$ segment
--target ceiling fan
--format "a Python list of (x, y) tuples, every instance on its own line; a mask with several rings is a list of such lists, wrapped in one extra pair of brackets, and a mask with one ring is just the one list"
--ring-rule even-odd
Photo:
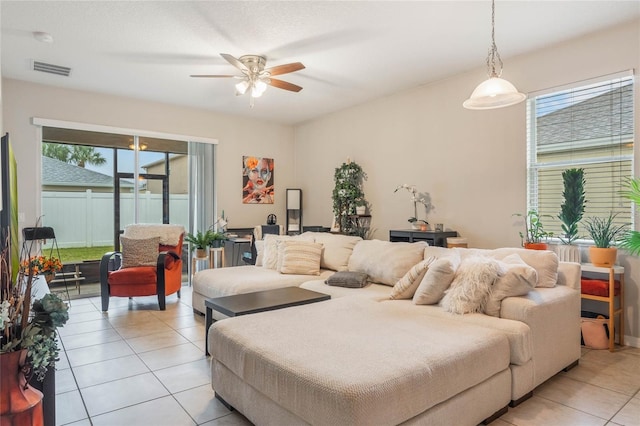
[(281, 65), (265, 69), (266, 61), (266, 57), (258, 55), (246, 55), (236, 58), (231, 55), (222, 53), (221, 56), (231, 64), (240, 70), (243, 75), (191, 75), (191, 77), (214, 78), (235, 78), (241, 80), (235, 85), (236, 91), (236, 96), (244, 95), (248, 91), (250, 91), (250, 107), (254, 106), (254, 98), (260, 97), (264, 92), (268, 85), (289, 91), (298, 92), (303, 88), (299, 86), (282, 80), (272, 78), (272, 76), (290, 73), (304, 69), (305, 67), (302, 63), (298, 62)]

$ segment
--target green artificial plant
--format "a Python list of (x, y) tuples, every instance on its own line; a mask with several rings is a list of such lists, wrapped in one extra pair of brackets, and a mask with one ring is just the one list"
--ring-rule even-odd
[(212, 230), (208, 230), (204, 232), (198, 230), (195, 234), (189, 233), (185, 236), (184, 240), (192, 245), (191, 249), (197, 249), (201, 250), (205, 249), (210, 245), (213, 240), (214, 233)]
[(540, 243), (542, 238), (546, 238), (553, 236), (553, 233), (545, 231), (541, 219), (543, 217), (552, 217), (549, 215), (540, 215), (537, 210), (528, 210), (526, 215), (519, 213), (514, 213), (512, 216), (522, 217), (524, 220), (525, 232), (519, 232), (522, 242), (522, 246), (526, 243)]
[[(622, 248), (628, 250), (631, 255), (640, 255), (640, 232), (633, 230), (628, 230), (623, 237), (619, 245)], [(632, 201), (636, 204), (636, 209), (640, 209), (640, 178), (630, 179), (627, 185), (628, 189), (623, 192), (624, 196)]]
[(355, 226), (348, 216), (356, 214), (356, 206), (360, 203), (366, 203), (363, 188), (363, 182), (367, 177), (361, 166), (352, 161), (348, 160), (339, 167), (335, 169), (334, 177), (335, 185), (332, 193), (333, 207), (333, 213), (341, 233), (352, 235), (355, 231)]
[(608, 248), (616, 244), (627, 231), (627, 224), (617, 225), (615, 221), (617, 214), (610, 212), (609, 216), (605, 218), (595, 216), (587, 218), (584, 223), (588, 233), (594, 242), (595, 247), (600, 248)]
[(564, 244), (570, 244), (578, 238), (578, 224), (582, 219), (584, 213), (586, 201), (584, 188), (585, 186), (584, 169), (580, 168), (574, 168), (563, 171), (562, 176), (564, 185), (564, 189), (563, 193), (564, 201), (561, 206), (561, 210), (558, 216), (562, 223), (561, 228), (565, 235), (559, 237)]

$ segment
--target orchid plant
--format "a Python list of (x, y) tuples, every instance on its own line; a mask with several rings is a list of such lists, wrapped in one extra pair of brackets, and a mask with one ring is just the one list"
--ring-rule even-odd
[(422, 222), (428, 224), (427, 220), (418, 220), (418, 211), (417, 207), (418, 203), (424, 205), (427, 213), (432, 207), (430, 200), (430, 195), (427, 193), (419, 193), (414, 185), (402, 184), (395, 188), (394, 193), (399, 190), (403, 189), (407, 190), (410, 194), (410, 201), (412, 201), (414, 205), (414, 216), (409, 218), (408, 221), (409, 223)]

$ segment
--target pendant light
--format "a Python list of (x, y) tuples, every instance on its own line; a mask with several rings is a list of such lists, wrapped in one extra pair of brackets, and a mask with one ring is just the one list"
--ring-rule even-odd
[(495, 40), (495, 0), (492, 0), (492, 43), (489, 49), (487, 60), (487, 66), (489, 79), (478, 85), (469, 98), (463, 104), (464, 108), (471, 109), (492, 109), (510, 106), (518, 103), (526, 99), (526, 95), (517, 91), (517, 89), (508, 81), (501, 78), (503, 63), (498, 52)]

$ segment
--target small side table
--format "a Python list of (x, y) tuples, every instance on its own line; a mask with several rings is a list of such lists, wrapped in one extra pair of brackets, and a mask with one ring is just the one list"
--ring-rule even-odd
[(195, 275), (196, 271), (197, 262), (200, 261), (208, 261), (210, 264), (211, 262), (210, 256), (199, 257), (194, 253), (192, 257), (191, 266), (191, 278), (193, 281), (193, 276)]
[(211, 247), (209, 250), (209, 268), (212, 269), (216, 267), (216, 263), (218, 263), (219, 267), (225, 267), (225, 251), (224, 247)]
[[(609, 348), (610, 353), (614, 351), (615, 339), (615, 331), (614, 327), (615, 321), (615, 316), (619, 314), (619, 327), (618, 331), (619, 337), (619, 345), (624, 345), (624, 266), (615, 265), (612, 267), (599, 267), (589, 263), (581, 265), (582, 272), (586, 272), (600, 274), (604, 274), (608, 276), (608, 282), (609, 286), (608, 297), (585, 294), (581, 293), (581, 299), (592, 300), (608, 303), (608, 308)], [(619, 296), (619, 305), (617, 310), (615, 306), (615, 282), (616, 274), (619, 278), (620, 285)]]

